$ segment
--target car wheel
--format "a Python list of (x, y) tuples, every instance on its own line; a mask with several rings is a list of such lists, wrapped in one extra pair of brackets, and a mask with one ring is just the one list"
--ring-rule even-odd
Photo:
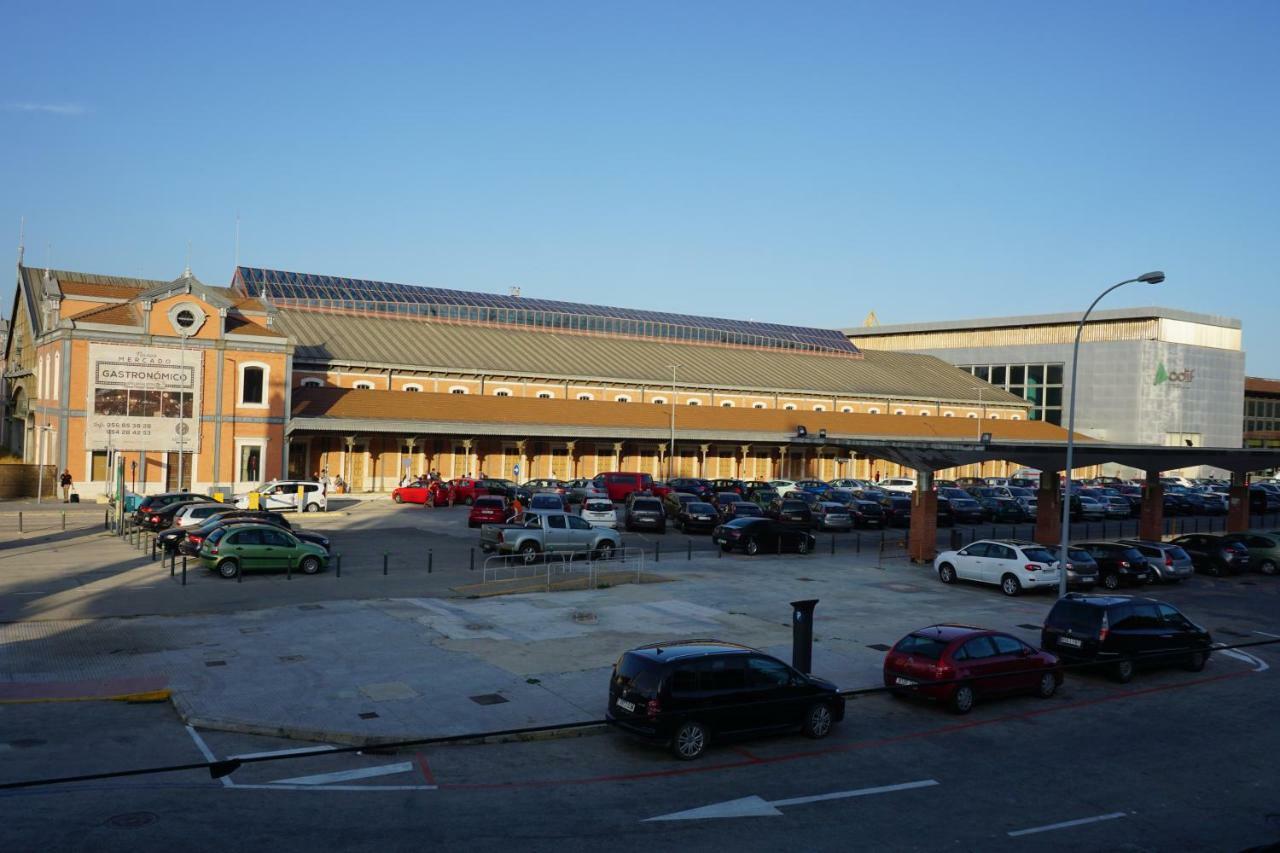
[(956, 583), (957, 577), (954, 567), (948, 563), (943, 563), (939, 568), (939, 577), (942, 582), (948, 584)]
[(805, 736), (814, 739), (820, 739), (825, 737), (830, 733), (834, 719), (830, 707), (825, 703), (816, 703), (807, 710), (804, 720), (802, 730)]
[(611, 541), (606, 540), (600, 543), (594, 554), (595, 559), (600, 560), (608, 560), (612, 558), (615, 547)]
[(318, 512), (320, 508), (318, 504), (314, 503), (309, 503), (304, 506), (304, 512)]
[(759, 546), (757, 542), (754, 538), (748, 538), (744, 545), (744, 552), (749, 555), (756, 555), (759, 550)]
[(951, 699), (950, 704), (951, 709), (954, 713), (963, 715), (968, 713), (973, 707), (975, 700), (975, 696), (972, 686), (965, 684), (958, 686)]
[(1259, 565), (1259, 571), (1265, 575), (1275, 575), (1277, 572), (1277, 564), (1271, 560), (1264, 560)]
[(1207, 661), (1207, 656), (1205, 652), (1201, 651), (1195, 651), (1187, 659), (1184, 665), (1185, 669), (1192, 672), (1199, 672), (1203, 670)]
[(688, 721), (681, 724), (677, 729), (673, 738), (672, 745), (673, 754), (680, 760), (691, 761), (701, 756), (705, 750), (708, 739), (708, 733), (706, 729), (701, 723), (694, 721)]
[(1007, 574), (1002, 578), (1001, 585), (1001, 589), (1004, 594), (1008, 596), (1016, 596), (1021, 592), (1022, 588), (1021, 584), (1017, 577), (1011, 574)]
[(1104, 575), (1102, 579), (1104, 587), (1110, 590), (1114, 590), (1120, 588), (1120, 578), (1118, 574), (1114, 573), (1109, 573)]
[(464, 504), (468, 506), (472, 505), (474, 502), (474, 498), (470, 496), (464, 499)]
[(1125, 659), (1117, 662), (1112, 668), (1112, 676), (1114, 680), (1120, 683), (1127, 683), (1132, 680), (1135, 672), (1135, 666), (1132, 660)]
[(519, 552), (523, 560), (526, 564), (530, 564), (536, 561), (539, 555), (539, 548), (535, 543), (529, 542), (520, 547)]
[(217, 565), (217, 570), (221, 577), (229, 579), (237, 577), (238, 571), (238, 564), (236, 560), (228, 559)]
[(1046, 672), (1041, 675), (1038, 685), (1037, 694), (1040, 698), (1050, 698), (1055, 694), (1057, 687), (1057, 680), (1054, 672)]
[(810, 548), (809, 538), (807, 534), (803, 534), (797, 542), (796, 549), (797, 553), (802, 554), (806, 554), (809, 552)]
[(299, 564), (299, 569), (303, 574), (310, 575), (317, 574), (320, 570), (320, 560), (314, 556), (306, 556)]
[(403, 498), (398, 492), (393, 495), (393, 501), (398, 504), (403, 503)]

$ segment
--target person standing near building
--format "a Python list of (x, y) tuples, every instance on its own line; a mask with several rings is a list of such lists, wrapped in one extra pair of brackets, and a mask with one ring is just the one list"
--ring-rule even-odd
[(62, 492), (63, 503), (68, 503), (70, 500), (70, 493), (73, 481), (69, 470), (64, 470), (59, 479)]

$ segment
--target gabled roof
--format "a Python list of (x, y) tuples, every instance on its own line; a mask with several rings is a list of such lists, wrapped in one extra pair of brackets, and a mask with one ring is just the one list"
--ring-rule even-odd
[(158, 284), (138, 294), (139, 299), (157, 300), (165, 298), (176, 293), (189, 292), (215, 308), (231, 308), (234, 304), (233, 294), (226, 288), (214, 287), (205, 284), (195, 277), (188, 268), (177, 278), (170, 282)]
[(76, 323), (86, 323), (132, 327), (139, 327), (142, 322), (140, 314), (134, 305), (127, 303), (114, 303), (81, 312), (69, 318)]

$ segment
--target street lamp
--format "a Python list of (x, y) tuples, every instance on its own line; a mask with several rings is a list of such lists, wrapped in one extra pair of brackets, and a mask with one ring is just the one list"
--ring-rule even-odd
[(43, 493), (43, 475), (45, 464), (44, 458), (47, 441), (45, 437), (48, 433), (52, 431), (52, 427), (46, 424), (40, 426), (37, 431), (37, 463), (38, 473), (37, 504), (42, 503)]
[(684, 365), (681, 364), (668, 365), (672, 372), (671, 400), (670, 405), (670, 439), (668, 455), (668, 472), (667, 476), (668, 482), (673, 478), (673, 459), (674, 455), (676, 396), (676, 373), (678, 369)]
[(1104, 290), (1091, 304), (1079, 321), (1073, 347), (1069, 398), (1068, 431), (1062, 502), (1061, 537), (1058, 562), (1060, 571), (1059, 590), (1060, 597), (1067, 593), (1067, 571), (1069, 536), (1071, 476), (1073, 464), (1076, 387), (1079, 348), (1084, 325), (1093, 309), (1108, 294), (1126, 284), (1135, 283), (1159, 284), (1165, 280), (1165, 274), (1160, 271), (1153, 271), (1140, 276), (1122, 281)]

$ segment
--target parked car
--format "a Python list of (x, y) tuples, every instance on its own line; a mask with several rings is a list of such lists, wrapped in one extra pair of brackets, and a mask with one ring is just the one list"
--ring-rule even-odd
[(315, 543), (302, 541), (291, 533), (275, 525), (260, 523), (223, 526), (214, 530), (204, 539), (199, 554), (202, 564), (225, 578), (232, 578), (243, 572), (256, 571), (295, 571), (308, 575), (315, 574), (327, 565), (329, 556), (327, 549)]
[(807, 503), (801, 500), (783, 497), (775, 500), (765, 512), (768, 517), (780, 523), (793, 525), (807, 529), (812, 526), (812, 512)]
[(1105, 519), (1107, 512), (1106, 507), (1096, 499), (1087, 495), (1072, 494), (1070, 500), (1070, 520), (1099, 521)]
[(1068, 547), (1067, 554), (1067, 588), (1090, 589), (1097, 584), (1099, 577), (1099, 566), (1092, 556), (1088, 551), (1075, 547)]
[(714, 492), (709, 482), (698, 478), (675, 478), (668, 481), (667, 486), (672, 491), (691, 494), (703, 499), (709, 499)]
[(391, 499), (398, 504), (406, 503), (439, 506), (447, 505), (450, 500), (450, 493), (447, 483), (439, 481), (419, 480), (396, 488), (391, 491)]
[[(262, 483), (249, 493), (236, 498), (235, 505), (242, 509), (250, 508), (250, 494), (258, 493), (258, 509), (274, 511), (292, 511), (317, 512), (327, 509), (327, 495), (321, 483), (315, 481), (290, 479), (291, 480), (274, 480)], [(301, 504), (299, 500), (299, 492), (300, 488), (302, 492)]]
[(1153, 574), (1152, 583), (1174, 583), (1194, 575), (1194, 564), (1189, 554), (1178, 545), (1161, 541), (1155, 541), (1136, 539), (1121, 539), (1118, 543), (1136, 548), (1147, 558), (1148, 564)]
[(1107, 667), (1114, 678), (1123, 683), (1131, 680), (1139, 664), (1162, 664), (1179, 663), (1195, 673), (1203, 669), (1211, 653), (1212, 639), (1209, 631), (1193, 622), (1171, 605), (1145, 597), (1070, 593), (1057, 601), (1046, 618), (1042, 628), (1041, 647), (1056, 654), (1066, 662), (1088, 662)]
[(667, 525), (666, 514), (660, 499), (652, 497), (635, 497), (627, 504), (625, 526), (628, 531), (644, 528), (665, 534)]
[(1059, 571), (1056, 558), (1048, 549), (1037, 543), (1019, 540), (979, 540), (955, 551), (943, 551), (934, 559), (934, 568), (942, 582), (951, 584), (959, 580), (967, 580), (996, 585), (1008, 596), (1016, 596), (1024, 590), (1057, 586), (1059, 582)]
[(884, 492), (880, 498), (885, 527), (895, 526), (910, 527), (912, 506), (910, 495), (903, 492)]
[[(653, 495), (654, 481), (652, 475), (636, 472), (607, 472), (597, 475), (594, 479), (594, 483), (597, 487), (605, 490), (609, 499), (615, 502), (624, 502), (632, 492), (645, 492)], [(668, 489), (673, 490), (686, 491), (669, 484)]]
[(582, 503), (591, 498), (608, 498), (607, 490), (596, 485), (593, 479), (580, 478), (571, 481), (566, 484), (568, 500), (571, 504)]
[(471, 506), (478, 497), (487, 493), (482, 481), (474, 478), (464, 477), (462, 478), (455, 478), (448, 481), (448, 486), (452, 493), (454, 503)]
[(1275, 575), (1280, 564), (1280, 534), (1250, 531), (1241, 533), (1228, 533), (1223, 536), (1223, 542), (1241, 544), (1247, 549), (1249, 557), (1249, 565), (1265, 575)]
[(717, 526), (719, 519), (716, 507), (711, 504), (700, 501), (692, 501), (682, 505), (674, 520), (675, 526), (683, 533), (703, 532), (709, 532)]
[(618, 521), (617, 511), (614, 503), (606, 498), (594, 497), (583, 500), (580, 517), (593, 527), (602, 527), (616, 530)]
[(758, 505), (749, 501), (741, 500), (734, 503), (726, 503), (718, 508), (719, 522), (723, 523), (739, 517), (764, 517), (764, 512)]
[(795, 487), (795, 482), (790, 480), (782, 479), (769, 480), (769, 485), (777, 492), (779, 496), (786, 497)]
[(177, 501), (149, 512), (143, 516), (140, 525), (143, 529), (158, 531), (164, 530), (172, 525), (176, 514), (187, 507), (197, 504), (207, 504), (208, 502)]
[(878, 488), (887, 491), (909, 493), (916, 490), (916, 480), (909, 478), (889, 478), (881, 480), (877, 484)]
[(943, 624), (917, 630), (902, 638), (886, 655), (883, 665), (883, 684), (897, 695), (919, 696), (939, 701), (956, 713), (968, 713), (977, 700), (1015, 693), (1030, 693), (1045, 698), (1052, 698), (1063, 679), (1057, 656), (1034, 648), (1009, 634), (969, 626)]
[(937, 493), (940, 501), (944, 499), (948, 502), (953, 523), (976, 524), (985, 520), (985, 513), (980, 503), (967, 492), (958, 488), (940, 488)]
[(753, 481), (747, 481), (743, 482), (744, 494), (749, 500), (753, 498), (754, 493), (758, 490), (763, 489), (767, 489), (772, 490), (772, 486), (766, 481), (755, 480)]
[(776, 658), (745, 646), (712, 640), (652, 644), (629, 650), (618, 659), (611, 671), (606, 719), (608, 723), (635, 736), (667, 745), (679, 760), (693, 760), (702, 755), (711, 740), (799, 728), (808, 738), (824, 738), (844, 716), (846, 702), (832, 682), (799, 672)]
[(535, 492), (530, 497), (526, 505), (528, 509), (533, 510), (557, 512), (566, 512), (570, 509), (567, 494), (552, 492)]
[(144, 497), (138, 505), (134, 515), (135, 523), (141, 524), (148, 515), (165, 507), (172, 503), (193, 501), (216, 502), (212, 497), (187, 491), (179, 491), (175, 492), (168, 492)]
[(850, 517), (853, 527), (857, 528), (876, 527), (882, 527), (884, 518), (883, 509), (877, 501), (861, 497), (859, 493), (848, 489), (831, 489), (826, 496), (827, 500), (842, 505)]
[(775, 553), (781, 550), (793, 550), (801, 554), (812, 552), (817, 540), (802, 525), (781, 523), (771, 518), (739, 518), (716, 527), (713, 533), (713, 541), (725, 551), (740, 550), (749, 555), (760, 553)]
[(482, 495), (474, 500), (468, 515), (468, 526), (473, 529), (487, 523), (504, 523), (510, 514), (510, 504), (504, 496), (496, 495)]
[(1095, 541), (1073, 543), (1075, 547), (1088, 552), (1098, 564), (1100, 579), (1103, 586), (1111, 590), (1117, 589), (1122, 585), (1140, 585), (1154, 579), (1153, 573), (1144, 554), (1134, 546), (1117, 542)]
[(746, 495), (746, 488), (744, 483), (739, 480), (730, 478), (712, 479), (711, 484), (716, 493), (733, 492), (741, 498)]
[(174, 516), (172, 526), (181, 527), (198, 527), (215, 516), (233, 513), (239, 511), (233, 505), (200, 501), (181, 504), (182, 508)]
[(478, 481), (479, 487), (483, 489), (486, 494), (500, 496), (505, 498), (509, 501), (514, 499), (519, 487), (515, 482), (507, 479), (493, 478), (485, 478)]
[(846, 531), (851, 529), (853, 523), (852, 518), (846, 506), (837, 502), (821, 501), (812, 511), (812, 520), (813, 529), (823, 531)]
[(283, 515), (269, 511), (257, 511), (237, 510), (233, 512), (221, 514), (206, 520), (204, 524), (197, 527), (171, 528), (157, 535), (157, 544), (170, 553), (175, 552), (190, 556), (197, 556), (204, 539), (214, 529), (239, 523), (269, 523), (291, 531), (291, 525)]
[(730, 491), (726, 492), (718, 492), (712, 497), (711, 502), (719, 509), (727, 505), (731, 505), (743, 500), (742, 496), (736, 492)]
[(609, 559), (621, 544), (621, 538), (617, 531), (604, 528), (594, 528), (579, 516), (561, 512), (526, 512), (515, 522), (503, 524), (488, 524), (481, 527), (481, 551), (518, 555), (527, 563), (535, 562), (546, 554), (591, 555), (600, 559)]
[(1197, 572), (1217, 576), (1243, 573), (1248, 570), (1250, 563), (1250, 555), (1247, 547), (1239, 543), (1226, 540), (1219, 534), (1191, 534), (1173, 538), (1170, 543), (1180, 547), (1189, 555)]
[(794, 482), (792, 486), (792, 491), (802, 491), (808, 493), (820, 495), (826, 492), (830, 487), (826, 482), (815, 479), (802, 479)]
[(699, 496), (691, 493), (681, 492), (670, 492), (662, 498), (664, 509), (669, 517), (673, 518), (679, 514), (681, 510), (686, 504), (696, 502), (705, 502)]
[(766, 488), (760, 488), (752, 491), (750, 497), (751, 500), (763, 509), (767, 510), (770, 504), (781, 497), (777, 491), (771, 487)]
[(566, 496), (568, 491), (567, 486), (564, 482), (555, 478), (538, 478), (529, 480), (517, 487), (515, 497), (521, 501), (524, 505), (528, 506), (533, 495), (539, 493), (552, 493), (562, 496)]

